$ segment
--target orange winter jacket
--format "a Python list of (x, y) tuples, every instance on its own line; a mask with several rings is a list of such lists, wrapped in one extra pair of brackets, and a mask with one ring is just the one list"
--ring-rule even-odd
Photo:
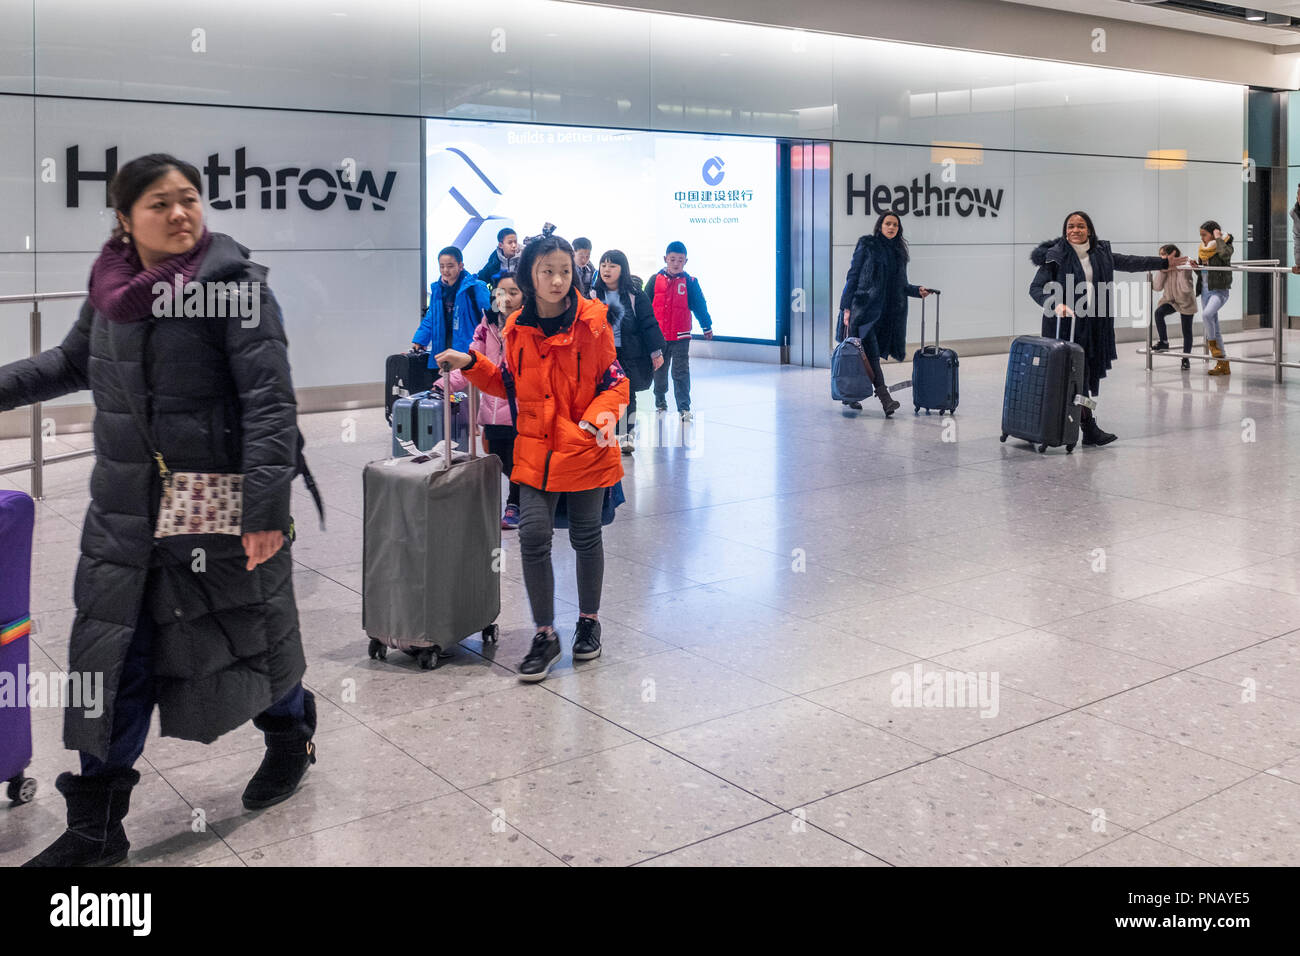
[[(505, 355), (501, 368), (475, 350), (475, 363), (464, 372), (466, 378), (485, 394), (507, 398), (503, 367), (514, 377), (517, 413), (512, 480), (546, 491), (579, 491), (615, 485), (624, 475), (614, 426), (629, 398), (629, 383), (618, 362), (604, 303), (577, 297), (573, 322), (549, 338), (522, 310), (509, 315), (504, 329)], [(596, 437), (577, 424), (584, 420), (603, 430)]]

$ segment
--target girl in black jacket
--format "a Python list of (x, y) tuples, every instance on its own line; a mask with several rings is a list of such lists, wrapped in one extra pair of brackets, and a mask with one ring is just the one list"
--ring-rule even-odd
[[(1043, 308), (1042, 333), (1043, 337), (1073, 340), (1084, 349), (1086, 390), (1096, 396), (1100, 381), (1117, 357), (1111, 296), (1115, 272), (1156, 272), (1185, 264), (1188, 258), (1181, 256), (1135, 256), (1113, 253), (1108, 242), (1098, 239), (1091, 218), (1081, 210), (1066, 215), (1060, 238), (1044, 241), (1031, 254), (1031, 261), (1039, 267), (1029, 289), (1031, 298)], [(1101, 430), (1089, 408), (1083, 408), (1081, 419), (1082, 443), (1099, 447), (1115, 440), (1117, 436)]]
[(154, 706), (158, 705), (162, 734), (208, 743), (251, 719), (266, 737), (267, 755), (242, 795), (249, 810), (276, 804), (293, 794), (314, 757), (315, 699), (300, 683), (305, 671), (289, 554), (291, 484), (300, 462), (295, 400), (279, 308), (265, 281), (266, 274), (232, 238), (205, 230), (198, 169), (168, 155), (152, 154), (128, 162), (109, 186), (118, 226), (91, 269), (88, 301), (62, 345), (0, 369), (0, 411), (90, 388), (95, 401), (95, 458), (79, 562), (68, 673), (103, 677), (103, 714), (65, 709), (64, 745), (80, 752), (81, 774), (61, 773), (55, 784), (67, 801), (67, 831), (27, 866), (109, 865), (125, 859), (130, 845), (123, 826)]
[(597, 275), (592, 287), (592, 297), (606, 304), (609, 323), (614, 332), (617, 356), (630, 384), (629, 403), (618, 427), (622, 452), (627, 456), (633, 452), (636, 403), (636, 392), (651, 387), (653, 372), (663, 364), (664, 338), (649, 298), (631, 272), (625, 254), (618, 250), (610, 250), (602, 254)]
[[(890, 395), (884, 381), (880, 360), (884, 356), (903, 361), (906, 342), (907, 297), (924, 298), (930, 294), (928, 289), (908, 283), (907, 268), (910, 256), (899, 216), (886, 212), (878, 218), (872, 234), (860, 238), (855, 249), (840, 301), (842, 320), (838, 327), (837, 340), (853, 337), (860, 338), (874, 378), (875, 392), (887, 418), (900, 406)], [(859, 402), (845, 402), (852, 407), (860, 410)]]

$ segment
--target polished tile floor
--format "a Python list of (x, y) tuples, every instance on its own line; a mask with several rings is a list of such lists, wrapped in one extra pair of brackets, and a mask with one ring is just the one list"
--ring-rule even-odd
[[(294, 800), (261, 813), (244, 813), (238, 798), (262, 751), (250, 725), (208, 746), (151, 738), (128, 824), (134, 864), (404, 864), (1250, 865), (1300, 862), (1300, 378), (1276, 388), (1269, 369), (1238, 366), (1228, 381), (1162, 363), (1150, 379), (1129, 347), (1105, 385), (1098, 419), (1122, 439), (1106, 449), (1040, 454), (998, 438), (1003, 358), (963, 358), (960, 411), (949, 423), (905, 408), (890, 422), (870, 407), (855, 415), (828, 400), (828, 372), (715, 361), (694, 362), (695, 433), (638, 449), (625, 483), (629, 501), (607, 532), (603, 658), (575, 666), (567, 655), (544, 685), (520, 685), (513, 672), (532, 634), (513, 535), (507, 532), (501, 640), (495, 649), (470, 638), (437, 672), (421, 672), (403, 655), (368, 661), (360, 614), (361, 467), (389, 447), (379, 410), (306, 416), (309, 455), (330, 507), (329, 533), (318, 531), (300, 494), (296, 585), (311, 685), (320, 699), (319, 762)], [(76, 547), (89, 462), (52, 467), (37, 530), (34, 669), (65, 664)], [(61, 831), (63, 807), (52, 780), (75, 759), (61, 748), (58, 712), (35, 713), (37, 802), (0, 812), (0, 864), (16, 864)], [(567, 647), (576, 615), (572, 553), (558, 537), (559, 619)], [(0, 461), (22, 457), (23, 442), (4, 442)]]

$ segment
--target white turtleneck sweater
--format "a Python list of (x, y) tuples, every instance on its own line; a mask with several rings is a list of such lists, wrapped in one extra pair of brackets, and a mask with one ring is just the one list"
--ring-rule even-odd
[(1078, 244), (1071, 242), (1072, 247), (1078, 258), (1082, 267), (1087, 285), (1085, 304), (1090, 311), (1093, 303), (1093, 271), (1088, 250), (1088, 243)]

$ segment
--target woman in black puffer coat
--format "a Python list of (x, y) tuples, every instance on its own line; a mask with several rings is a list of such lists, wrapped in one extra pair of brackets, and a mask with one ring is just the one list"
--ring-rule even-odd
[[(1180, 256), (1134, 256), (1111, 252), (1110, 242), (1098, 239), (1091, 218), (1081, 210), (1067, 215), (1059, 238), (1042, 242), (1031, 252), (1031, 260), (1038, 268), (1029, 290), (1031, 298), (1043, 308), (1042, 336), (1076, 342), (1084, 349), (1086, 387), (1090, 395), (1097, 395), (1100, 381), (1117, 357), (1112, 296), (1115, 272), (1160, 272), (1186, 263), (1188, 258)], [(1101, 446), (1115, 440), (1116, 436), (1101, 429), (1090, 410), (1084, 407), (1080, 418), (1083, 445)]]
[[(122, 826), (155, 703), (159, 708), (162, 734), (209, 743), (250, 719), (265, 733), (268, 753), (244, 793), (245, 806), (259, 809), (291, 796), (314, 757), (315, 700), (300, 682), (306, 669), (292, 584), (290, 495), (301, 454), (285, 334), (265, 273), (234, 240), (204, 228), (199, 175), (193, 165), (158, 153), (131, 161), (116, 174), (110, 190), (119, 225), (92, 268), (89, 299), (62, 345), (0, 369), (0, 411), (90, 388), (96, 405), (94, 465), (75, 587), (77, 614), (70, 640), (68, 674), (103, 675), (103, 714), (65, 710), (64, 743), (81, 754), (81, 774), (62, 773), (55, 784), (67, 800), (68, 830), (28, 866), (108, 865), (124, 859), (130, 846)], [(194, 533), (155, 538), (166, 471), (242, 476), (242, 515), (230, 515), (234, 534)], [(189, 310), (168, 297), (181, 284)], [(185, 531), (212, 527), (184, 522)]]
[(636, 392), (651, 387), (653, 374), (664, 362), (665, 340), (651, 303), (639, 279), (632, 275), (626, 255), (621, 250), (610, 250), (602, 254), (592, 288), (592, 297), (606, 304), (610, 327), (614, 330), (617, 357), (630, 383), (628, 406), (618, 425), (619, 440), (623, 454), (629, 455), (633, 453), (636, 412)]
[[(926, 288), (908, 283), (907, 268), (910, 257), (899, 216), (887, 212), (878, 218), (872, 234), (861, 237), (856, 245), (840, 301), (842, 321), (838, 326), (837, 342), (851, 336), (860, 339), (874, 378), (876, 395), (887, 418), (900, 406), (890, 395), (884, 381), (879, 359), (886, 357), (904, 360), (909, 296), (923, 298), (930, 294)], [(854, 408), (861, 409), (859, 402), (844, 402)]]

